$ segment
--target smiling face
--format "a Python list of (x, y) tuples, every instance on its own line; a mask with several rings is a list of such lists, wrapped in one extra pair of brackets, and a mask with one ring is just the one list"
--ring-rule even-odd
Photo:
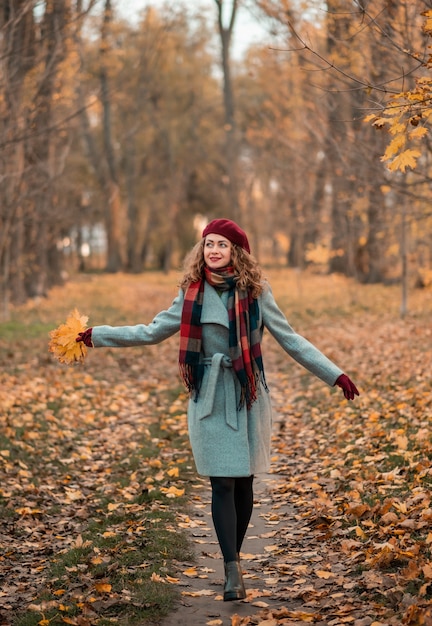
[(204, 260), (208, 268), (212, 270), (216, 270), (221, 269), (229, 265), (231, 261), (231, 255), (232, 245), (230, 241), (220, 235), (210, 233), (206, 236), (204, 244)]

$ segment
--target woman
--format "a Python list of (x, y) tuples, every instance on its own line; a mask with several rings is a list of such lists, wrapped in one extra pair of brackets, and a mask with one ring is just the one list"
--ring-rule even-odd
[(77, 339), (92, 347), (116, 347), (157, 344), (180, 330), (179, 366), (182, 377), (189, 392), (188, 417), (189, 436), (198, 474), (209, 476), (212, 490), (212, 517), (225, 565), (224, 601), (246, 598), (239, 555), (253, 509), (253, 478), (256, 473), (268, 471), (270, 462), (271, 418), (271, 403), (265, 379), (261, 348), (262, 331), (267, 328), (287, 353), (312, 373), (331, 386), (336, 384), (341, 387), (346, 398), (352, 400), (359, 391), (347, 375), (308, 341), (293, 330), (275, 302), (269, 284), (263, 281), (260, 268), (251, 254), (247, 235), (233, 220), (217, 219), (210, 222), (203, 231), (201, 240), (193, 249), (185, 261), (185, 271), (179, 293), (169, 309), (158, 314), (150, 324), (120, 327), (98, 326), (81, 333)]

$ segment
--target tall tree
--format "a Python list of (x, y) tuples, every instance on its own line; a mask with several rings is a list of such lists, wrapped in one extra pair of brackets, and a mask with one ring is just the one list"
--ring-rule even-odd
[[(53, 218), (56, 212), (53, 183), (65, 159), (60, 158), (61, 151), (67, 148), (67, 134), (55, 131), (52, 127), (54, 102), (59, 91), (59, 69), (67, 54), (68, 36), (67, 30), (70, 19), (70, 0), (61, 0), (57, 2), (52, 0), (45, 3), (45, 10), (41, 24), (42, 37), (41, 46), (41, 72), (27, 126), (32, 130), (32, 135), (25, 143), (25, 162), (28, 169), (25, 179), (25, 183), (30, 202), (25, 233), (25, 244), (31, 255), (33, 261), (27, 272), (26, 279), (27, 292), (31, 295), (44, 295), (49, 287), (56, 279), (55, 265), (54, 260), (57, 256), (57, 240), (58, 232)], [(53, 268), (53, 273), (49, 280), (49, 274)]]
[[(349, 251), (353, 246), (353, 242), (350, 236), (350, 225), (352, 214), (350, 210), (356, 187), (356, 179), (348, 174), (351, 169), (353, 144), (355, 140), (353, 130), (353, 121), (354, 113), (351, 93), (338, 77), (334, 77), (327, 79), (326, 126), (327, 130), (324, 143), (325, 162), (332, 168), (327, 173), (326, 184), (330, 184), (332, 238), (331, 245), (330, 271), (335, 271), (353, 274), (353, 267), (349, 265), (350, 256)], [(327, 0), (327, 53), (330, 64), (349, 66), (350, 62), (350, 55), (348, 43), (352, 17), (344, 9), (345, 3), (341, 0)]]
[(225, 115), (224, 125), (225, 137), (225, 159), (226, 171), (223, 179), (227, 188), (227, 200), (229, 205), (225, 210), (225, 214), (230, 214), (233, 218), (238, 220), (240, 216), (237, 173), (239, 150), (238, 132), (235, 115), (235, 105), (231, 69), (231, 46), (234, 27), (239, 4), (238, 0), (232, 0), (231, 9), (225, 22), (224, 0), (215, 0), (217, 11), (217, 21), (221, 47), (221, 54), (223, 77), (223, 96)]
[(3, 143), (2, 150), (2, 165), (3, 177), (0, 191), (2, 199), (0, 203), (0, 290), (3, 317), (7, 317), (10, 297), (14, 302), (22, 302), (26, 297), (24, 283), (25, 264), (24, 259), (24, 183), (25, 159), (22, 136), (26, 134), (26, 125), (21, 113), (25, 96), (25, 79), (27, 74), (35, 65), (36, 36), (32, 5), (28, 0), (18, 2), (3, 2), (0, 18), (0, 26), (2, 34), (0, 41), (3, 72), (2, 90), (3, 94), (1, 122)]
[[(99, 84), (96, 92), (101, 106), (102, 132), (102, 140), (100, 150), (92, 130), (87, 107), (81, 107), (80, 111), (82, 135), (90, 162), (94, 170), (105, 205), (104, 221), (107, 235), (107, 255), (106, 270), (112, 272), (116, 272), (124, 268), (126, 262), (125, 251), (125, 213), (120, 191), (120, 184), (117, 160), (114, 147), (113, 130), (112, 101), (114, 91), (110, 87), (109, 67), (114, 61), (112, 50), (112, 35), (111, 28), (113, 17), (113, 11), (111, 0), (105, 0), (100, 29), (99, 50), (97, 69)], [(81, 31), (77, 30), (75, 38), (81, 59), (82, 73), (85, 67), (84, 56), (84, 48)], [(85, 102), (87, 95), (85, 91), (83, 82), (77, 81), (76, 85), (77, 99), (78, 103)]]

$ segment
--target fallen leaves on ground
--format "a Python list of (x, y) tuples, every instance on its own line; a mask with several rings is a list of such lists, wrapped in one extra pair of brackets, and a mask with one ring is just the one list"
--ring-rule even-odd
[[(338, 389), (330, 389), (295, 365), (267, 336), (264, 345), (267, 373), (275, 408), (275, 420), (269, 512), (265, 514), (267, 548), (262, 555), (243, 555), (246, 573), (253, 578), (255, 570), (267, 588), (248, 588), (249, 617), (237, 616), (237, 624), (273, 626), (307, 623), (329, 626), (419, 626), (432, 624), (432, 542), (431, 461), (432, 353), (430, 349), (430, 296), (425, 292), (416, 313), (402, 322), (388, 304), (389, 295), (357, 287), (356, 300), (369, 306), (348, 305), (346, 283), (329, 277), (313, 278), (300, 298), (285, 298), (292, 276), (280, 273), (272, 280), (273, 290), (297, 328), (347, 371), (362, 393), (352, 404), (346, 401)], [(0, 439), (2, 525), (2, 567), (7, 577), (0, 594), (0, 613), (31, 608), (43, 624), (49, 610), (57, 611), (59, 623), (95, 625), (114, 607), (116, 611), (136, 601), (133, 591), (116, 586), (119, 555), (129, 551), (136, 576), (152, 567), (139, 559), (139, 549), (152, 525), (174, 534), (177, 528), (189, 528), (199, 539), (204, 522), (175, 504), (180, 497), (194, 497), (190, 482), (195, 480), (186, 441), (185, 394), (177, 384), (174, 340), (144, 349), (94, 351), (79, 368), (65, 369), (18, 344), (5, 349), (0, 377), (1, 428)], [(192, 603), (197, 593), (216, 603), (221, 599), (204, 579), (213, 573), (193, 566), (151, 573), (153, 586), (174, 587), (185, 578), (191, 585), (186, 592)], [(151, 320), (147, 302), (164, 309), (172, 296), (167, 286), (159, 289), (156, 297), (148, 298), (145, 283), (137, 290), (136, 277), (124, 277), (115, 299), (136, 309), (136, 322)], [(160, 493), (153, 505), (176, 511), (178, 523), (169, 529), (151, 513), (151, 494)], [(52, 567), (59, 555), (76, 555), (68, 565), (68, 577), (55, 578)], [(100, 277), (94, 296), (101, 299), (101, 284), (113, 292), (114, 277)], [(89, 543), (86, 532), (91, 524), (100, 524), (100, 539)], [(143, 453), (147, 440), (156, 446), (157, 455)], [(192, 584), (203, 579), (209, 588), (199, 591)], [(112, 319), (93, 320), (97, 323), (111, 323)], [(50, 599), (40, 599), (43, 591)]]
[[(361, 395), (353, 404), (343, 400), (337, 392), (320, 388), (320, 384), (295, 371), (290, 364), (274, 372), (273, 387), (278, 416), (274, 439), (273, 471), (275, 480), (272, 496), (273, 507), (279, 519), (277, 536), (270, 543), (280, 546), (265, 574), (278, 579), (277, 591), (281, 602), (287, 598), (298, 602), (316, 617), (301, 619), (329, 625), (351, 624), (432, 624), (431, 549), (431, 524), (432, 442), (430, 426), (432, 406), (431, 351), (425, 337), (432, 338), (423, 321), (414, 318), (403, 322), (369, 315), (360, 320), (351, 320), (330, 335), (325, 325), (314, 328), (314, 342), (344, 366), (361, 388)], [(283, 390), (296, 389), (290, 398)], [(272, 614), (283, 624), (285, 617)], [(349, 358), (341, 353), (348, 348)], [(300, 384), (292, 384), (298, 376)]]

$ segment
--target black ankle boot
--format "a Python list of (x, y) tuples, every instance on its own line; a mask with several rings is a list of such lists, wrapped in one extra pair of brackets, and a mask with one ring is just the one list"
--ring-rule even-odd
[(224, 597), (224, 601), (239, 600), (246, 598), (246, 593), (243, 581), (241, 569), (239, 561), (231, 561), (226, 563), (225, 564), (225, 576)]

